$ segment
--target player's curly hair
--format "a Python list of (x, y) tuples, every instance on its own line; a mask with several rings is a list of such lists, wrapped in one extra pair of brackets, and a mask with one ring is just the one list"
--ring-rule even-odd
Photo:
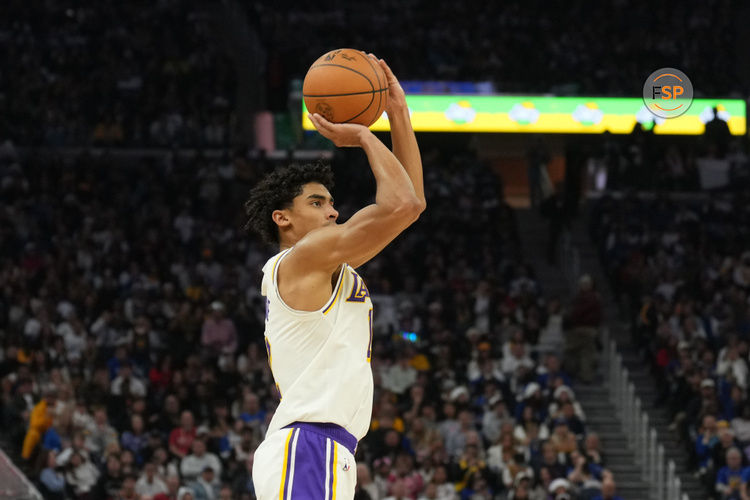
[(295, 164), (279, 167), (264, 177), (256, 186), (251, 189), (248, 200), (244, 204), (245, 210), (248, 220), (244, 227), (246, 231), (259, 233), (268, 244), (279, 244), (279, 239), (278, 227), (272, 218), (273, 211), (288, 208), (292, 203), (294, 198), (302, 193), (304, 185), (311, 182), (316, 182), (324, 185), (330, 192), (334, 185), (333, 173), (330, 166), (322, 163), (310, 163), (306, 164)]

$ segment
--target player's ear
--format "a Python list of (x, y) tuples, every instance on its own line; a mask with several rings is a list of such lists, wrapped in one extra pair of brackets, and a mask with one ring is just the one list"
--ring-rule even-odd
[(286, 210), (276, 210), (272, 212), (272, 218), (276, 224), (280, 227), (285, 227), (289, 226), (291, 222), (289, 219), (288, 214)]

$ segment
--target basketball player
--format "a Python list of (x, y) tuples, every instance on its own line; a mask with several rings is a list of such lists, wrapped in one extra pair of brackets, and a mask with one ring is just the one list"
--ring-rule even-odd
[(421, 159), (402, 88), (385, 61), (370, 57), (383, 68), (389, 83), (389, 100), (386, 109), (390, 121), (393, 153), (367, 127), (355, 124), (335, 124), (314, 113), (310, 118), (319, 132), (339, 147), (361, 147), (366, 154), (377, 185), (375, 203), (358, 210), (346, 223), (336, 224), (338, 215), (331, 196), (332, 174), (329, 168), (318, 165), (292, 166), (276, 169), (254, 188), (246, 205), (249, 226), (280, 247), (280, 252), (265, 263), (261, 290), (266, 299), (265, 339), (269, 362), (281, 399), (263, 441), (254, 455), (253, 478), (257, 499), (352, 500), (356, 481), (355, 448), (370, 426), (373, 392), (371, 357), (373, 310), (367, 287), (355, 269), (371, 259), (418, 218), (425, 207)]

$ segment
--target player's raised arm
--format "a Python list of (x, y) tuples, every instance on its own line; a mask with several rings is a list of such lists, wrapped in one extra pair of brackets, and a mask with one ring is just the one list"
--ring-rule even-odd
[(378, 59), (370, 53), (372, 59), (381, 66), (388, 82), (388, 102), (386, 106), (386, 111), (390, 125), (393, 150), (394, 154), (404, 167), (412, 183), (416, 194), (423, 206), (426, 206), (424, 191), (421, 155), (411, 122), (405, 94), (398, 80), (386, 62), (382, 59)]
[(424, 203), (416, 193), (411, 180), (403, 166), (395, 156), (366, 126), (351, 124), (333, 124), (316, 114), (311, 119), (320, 133), (331, 140), (339, 147), (362, 147), (366, 154), (377, 184), (375, 203), (358, 211), (345, 224), (325, 226), (310, 232), (298, 242), (285, 260), (287, 271), (296, 274), (303, 268), (308, 271), (318, 270), (331, 273), (343, 262), (360, 263), (364, 257), (371, 258), (418, 218), (419, 214), (424, 210)]

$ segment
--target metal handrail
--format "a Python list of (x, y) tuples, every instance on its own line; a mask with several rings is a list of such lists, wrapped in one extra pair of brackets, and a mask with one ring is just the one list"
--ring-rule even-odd
[(41, 494), (23, 472), (20, 471), (4, 451), (0, 448), (0, 469), (2, 469), (6, 478), (6, 483), (12, 476), (24, 488), (12, 488), (7, 484), (3, 484), (0, 490), (0, 498), (12, 498), (27, 500), (44, 500)]
[(604, 347), (603, 354), (605, 366), (609, 367), (606, 374), (609, 390), (609, 398), (619, 416), (623, 430), (627, 437), (629, 447), (634, 451), (636, 462), (641, 467), (641, 476), (648, 485), (650, 498), (657, 500), (689, 500), (687, 493), (682, 492), (681, 481), (677, 475), (674, 461), (666, 459), (663, 445), (658, 442), (658, 431), (651, 426), (649, 417), (644, 410), (640, 398), (636, 396), (635, 386), (630, 379), (630, 374), (623, 364), (622, 356), (617, 352), (617, 344), (610, 336), (609, 331), (605, 328), (602, 333)]

